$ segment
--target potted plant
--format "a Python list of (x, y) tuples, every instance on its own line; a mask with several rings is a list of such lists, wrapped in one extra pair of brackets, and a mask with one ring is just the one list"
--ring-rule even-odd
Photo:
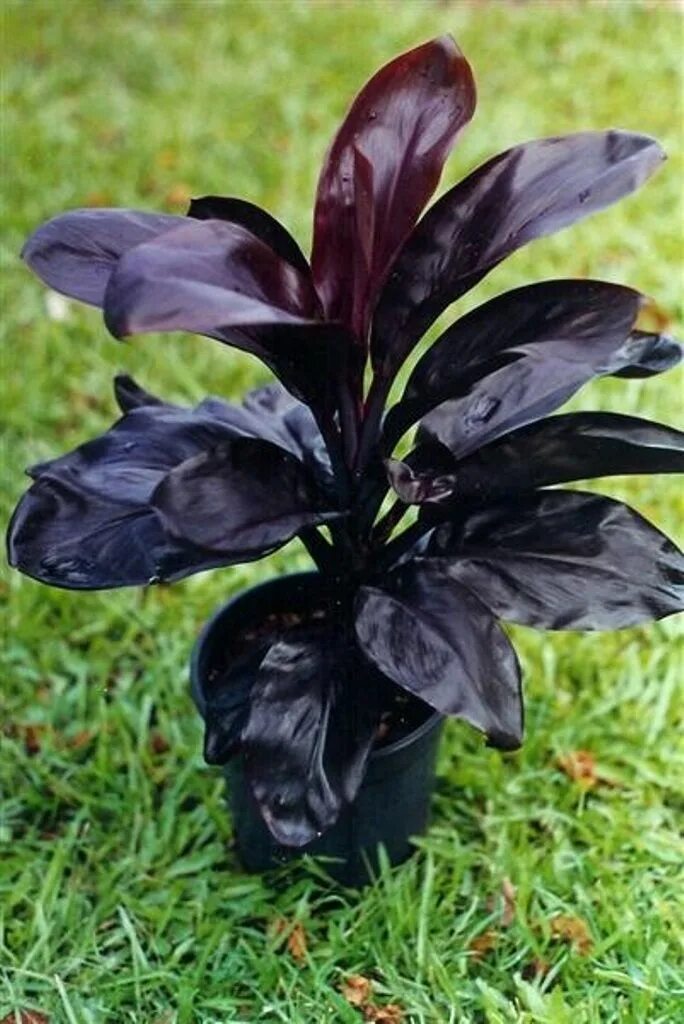
[(549, 415), (596, 376), (647, 377), (675, 365), (682, 353), (675, 340), (636, 328), (643, 297), (630, 288), (594, 280), (545, 280), (501, 294), (453, 323), (421, 355), (389, 409), (391, 391), (404, 364), (438, 316), (520, 246), (579, 220), (636, 190), (664, 160), (657, 141), (615, 129), (531, 141), (494, 157), (440, 197), (419, 219), (437, 184), (444, 160), (476, 108), (471, 68), (452, 39), (444, 36), (403, 54), (375, 74), (354, 101), (325, 158), (316, 196), (311, 263), (282, 224), (248, 201), (210, 196), (192, 201), (187, 217), (103, 209), (76, 210), (47, 221), (28, 240), (22, 256), (49, 287), (101, 308), (112, 335), (187, 330), (256, 355), (279, 381), (249, 394), (240, 406), (210, 397), (191, 410), (159, 400), (123, 375), (114, 384), (122, 416), (104, 435), (29, 471), (34, 481), (13, 514), (8, 540), (11, 565), (45, 584), (83, 590), (152, 584), (264, 557), (298, 536), (310, 553), (316, 572), (267, 582), (220, 609), (205, 629), (192, 655), (192, 691), (206, 724), (205, 757), (211, 763), (230, 765), (238, 845), (248, 867), (267, 867), (289, 850), (325, 852), (342, 857), (341, 878), (359, 882), (379, 840), (396, 863), (409, 853), (408, 836), (424, 828), (437, 739), (444, 716), (463, 718), (503, 751), (518, 748), (524, 732), (519, 661), (499, 620), (552, 629), (617, 629), (671, 614), (683, 608), (684, 558), (674, 545), (635, 511), (609, 497), (556, 486), (591, 477), (684, 470), (684, 434), (664, 425), (606, 411)]

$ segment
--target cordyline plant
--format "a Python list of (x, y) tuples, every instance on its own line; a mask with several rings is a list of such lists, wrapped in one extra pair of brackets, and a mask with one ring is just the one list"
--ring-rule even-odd
[[(438, 182), (443, 162), (476, 107), (472, 69), (449, 36), (421, 45), (382, 68), (357, 95), (326, 156), (316, 195), (311, 263), (281, 223), (248, 201), (210, 196), (192, 201), (187, 217), (104, 209), (75, 210), (50, 220), (32, 235), (22, 255), (51, 288), (101, 308), (114, 337), (183, 329), (257, 355), (280, 381), (251, 393), (239, 407), (211, 397), (191, 409), (163, 402), (121, 375), (114, 385), (123, 416), (102, 436), (29, 471), (35, 481), (20, 502), (8, 531), (11, 564), (43, 583), (79, 590), (143, 585), (261, 558), (299, 536), (330, 585), (324, 615), (261, 637), (208, 701), (207, 759), (220, 763), (241, 750), (256, 799), (274, 836), (290, 845), (303, 845), (331, 825), (358, 790), (387, 696), (388, 679), (437, 711), (467, 720), (502, 750), (519, 747), (524, 732), (520, 672), (516, 654), (498, 620), (551, 629), (614, 629), (666, 616), (683, 608), (684, 558), (668, 539), (630, 507), (598, 494), (548, 487), (591, 477), (684, 470), (684, 434), (664, 425), (610, 412), (580, 412), (548, 417), (586, 382), (599, 376), (646, 377), (674, 366), (682, 349), (673, 339), (635, 329), (643, 297), (630, 288), (594, 280), (545, 280), (500, 295), (455, 322), (418, 358), (398, 401), (385, 411), (398, 372), (436, 318), (516, 249), (607, 206), (638, 188), (665, 159), (659, 145), (647, 136), (617, 130), (588, 132), (527, 142), (492, 158), (440, 197), (419, 219)], [(416, 445), (404, 459), (391, 458), (400, 439), (417, 424)]]

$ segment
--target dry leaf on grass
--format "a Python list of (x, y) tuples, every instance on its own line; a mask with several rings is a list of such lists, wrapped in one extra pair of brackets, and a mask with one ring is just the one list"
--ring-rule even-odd
[(1, 1020), (0, 1024), (29, 1024), (50, 1024), (50, 1020), (48, 1016), (39, 1011), (33, 1010), (19, 1010), (12, 1011)]
[(367, 1006), (364, 1011), (364, 1020), (370, 1024), (402, 1024), (404, 1017), (403, 1009), (398, 1004), (388, 1004), (382, 1007), (371, 1005)]
[(342, 995), (347, 1002), (356, 1007), (364, 1007), (369, 1004), (372, 993), (372, 982), (367, 978), (360, 975), (351, 975), (342, 982), (340, 989)]
[(167, 207), (171, 207), (186, 206), (189, 202), (192, 195), (192, 191), (190, 187), (182, 182), (171, 187), (166, 193), (164, 197), (164, 202)]
[(557, 765), (572, 780), (578, 782), (581, 787), (588, 790), (600, 783), (609, 786), (619, 786), (618, 782), (605, 775), (599, 770), (594, 756), (589, 750), (579, 750), (557, 757)]
[(303, 926), (300, 922), (290, 922), (283, 918), (277, 918), (269, 927), (269, 932), (273, 937), (287, 933), (286, 948), (295, 961), (300, 964), (305, 960), (307, 952), (307, 940), (306, 933)]
[(509, 878), (505, 877), (502, 882), (500, 892), (500, 896), (492, 896), (488, 899), (487, 904), (488, 909), (493, 912), (497, 910), (501, 907), (500, 923), (502, 927), (507, 928), (513, 923), (516, 913), (516, 888), (512, 883)]
[(550, 922), (552, 937), (565, 941), (571, 945), (575, 951), (584, 956), (589, 954), (593, 946), (593, 941), (586, 923), (580, 918), (569, 915), (556, 915)]
[(468, 947), (473, 955), (473, 959), (480, 960), (495, 948), (499, 938), (497, 930), (492, 929), (488, 929), (483, 932), (472, 939)]

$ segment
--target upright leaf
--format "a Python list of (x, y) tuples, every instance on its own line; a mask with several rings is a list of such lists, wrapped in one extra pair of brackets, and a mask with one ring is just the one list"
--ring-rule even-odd
[(519, 666), (512, 646), (486, 607), (470, 590), (451, 579), (441, 568), (427, 562), (413, 561), (389, 573), (380, 586), (361, 586), (357, 599), (355, 623), (357, 638), (363, 651), (385, 675), (441, 712), (462, 718), (486, 733), (491, 744), (508, 750), (519, 746), (522, 740), (523, 720)]
[(661, 618), (684, 609), (684, 554), (666, 537), (627, 505), (599, 495), (558, 490), (516, 496), (515, 500), (467, 513), (435, 531), (429, 554), (438, 557), (453, 579), (468, 587), (501, 619), (541, 628), (594, 630), (623, 628)]
[(612, 130), (607, 132), (587, 132), (561, 137), (544, 139), (517, 146), (488, 161), (440, 198), (424, 216), (404, 245), (380, 298), (374, 319), (371, 353), (375, 370), (382, 378), (392, 378), (421, 336), (442, 311), (486, 275), (494, 266), (524, 244), (554, 232), (608, 206), (637, 189), (658, 167), (665, 156), (656, 141), (644, 135)]
[(327, 154), (319, 182), (314, 216), (313, 275), (327, 318), (337, 320), (351, 328), (358, 338), (365, 339), (372, 306), (397, 252), (437, 185), (443, 164), (460, 131), (471, 118), (475, 107), (475, 86), (469, 65), (451, 38), (444, 36), (422, 45), (393, 60), (374, 75), (355, 99)]

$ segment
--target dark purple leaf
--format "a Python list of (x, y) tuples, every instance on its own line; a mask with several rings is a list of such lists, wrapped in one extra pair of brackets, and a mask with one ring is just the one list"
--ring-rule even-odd
[(36, 481), (18, 505), (8, 530), (9, 562), (39, 581), (75, 589), (100, 589), (176, 579), (205, 569), (259, 557), (264, 552), (218, 553), (170, 536), (150, 503), (153, 491), (170, 470), (200, 453), (235, 437), (269, 434), (268, 418), (217, 400), (192, 410), (169, 405), (150, 395), (129, 378), (117, 379), (117, 395), (131, 410), (106, 433), (63, 456), (33, 467), (30, 472)]
[(205, 722), (204, 757), (207, 764), (219, 765), (227, 763), (239, 750), (243, 730), (247, 723), (254, 684), (262, 661), (273, 641), (271, 637), (266, 639), (260, 638), (253, 641), (247, 650), (232, 660), (219, 677), (208, 684), (205, 691), (206, 701), (202, 712)]
[(534, 422), (482, 448), (463, 460), (457, 462), (442, 445), (421, 445), (402, 462), (390, 460), (387, 474), (398, 496), (407, 504), (437, 503), (451, 505), (466, 502), (490, 502), (542, 487), (579, 480), (622, 475), (662, 473), (684, 473), (684, 433), (667, 426), (634, 417), (602, 412), (566, 414)]
[(441, 712), (463, 719), (486, 733), (491, 744), (506, 749), (518, 748), (522, 740), (523, 718), (519, 667), (513, 647), (486, 607), (472, 592), (449, 577), (445, 571), (427, 561), (414, 561), (395, 569), (384, 578), (381, 587), (362, 586), (358, 594), (355, 621), (357, 638), (363, 651), (385, 675)]
[(579, 328), (574, 336), (547, 339), (524, 347), (519, 357), (508, 363), (507, 359), (518, 354), (517, 350), (505, 354), (500, 367), (474, 383), (463, 397), (442, 403), (421, 420), (419, 440), (435, 439), (447, 446), (459, 459), (514, 429), (543, 418), (561, 406), (585, 384), (603, 371), (603, 364), (612, 359), (629, 329), (630, 302), (633, 310), (638, 300), (635, 293), (628, 293), (625, 305), (606, 318), (591, 311), (585, 315), (584, 331)]
[(22, 251), (22, 257), (43, 282), (57, 291), (92, 305), (101, 306), (109, 278), (121, 255), (133, 247), (152, 239), (183, 224), (184, 218), (170, 215), (145, 213), (136, 210), (99, 208), (74, 210), (60, 215), (44, 223), (30, 236)]
[(380, 710), (364, 680), (368, 679), (353, 648), (338, 631), (325, 627), (276, 642), (264, 659), (252, 692), (251, 710), (241, 738), (247, 774), (269, 829), (281, 844), (300, 847), (316, 838), (336, 820), (343, 806), (353, 800), (359, 788), (380, 719)]
[(655, 171), (665, 157), (657, 141), (642, 135), (613, 130), (605, 132), (590, 132), (540, 140), (517, 146), (488, 161), (440, 198), (417, 225), (402, 250), (380, 298), (374, 320), (371, 353), (376, 372), (382, 377), (391, 379), (426, 330), (442, 311), (484, 277), (494, 266), (524, 244), (554, 232), (605, 207), (634, 191)]
[(437, 529), (429, 548), (453, 578), (472, 590), (498, 618), (545, 629), (601, 630), (623, 628), (661, 618), (684, 609), (684, 556), (668, 538), (626, 505), (599, 495), (558, 490), (516, 496), (515, 501), (473, 511), (454, 523)]
[(224, 220), (241, 225), (266, 244), (281, 258), (293, 266), (306, 276), (310, 276), (310, 267), (296, 241), (290, 234), (275, 218), (262, 208), (250, 202), (232, 197), (205, 196), (191, 201), (188, 216), (202, 220)]
[(147, 406), (170, 405), (145, 390), (130, 376), (126, 374), (117, 374), (114, 379), (114, 391), (117, 404), (123, 413), (129, 412), (136, 408)]
[(214, 332), (228, 326), (311, 323), (317, 316), (317, 300), (310, 281), (242, 225), (216, 220), (205, 221), (187, 220), (181, 226), (127, 252), (119, 261), (109, 280), (104, 300), (105, 322), (116, 338), (144, 332), (185, 330), (198, 333)]
[(637, 292), (619, 285), (585, 280), (544, 281), (507, 292), (482, 305), (452, 325), (421, 358), (408, 380), (402, 401), (389, 412), (385, 428), (388, 451), (410, 425), (442, 403), (449, 402), (423, 421), (426, 431), (440, 438), (458, 457), (499, 434), (525, 422), (530, 409), (536, 419), (554, 409), (606, 366), (622, 350), (643, 301)]
[(637, 330), (633, 332), (603, 372), (622, 378), (646, 378), (670, 370), (681, 362), (684, 354), (684, 349), (681, 343), (668, 335), (641, 331)]
[(188, 460), (166, 475), (153, 494), (152, 503), (171, 534), (212, 550), (228, 552), (273, 549), (284, 544), (303, 528), (335, 519), (339, 514), (326, 505), (312, 475), (301, 462), (286, 450), (267, 441), (242, 437), (223, 443)]
[(363, 88), (352, 105), (327, 154), (319, 182), (315, 208), (312, 265), (315, 282), (328, 319), (338, 320), (352, 329), (359, 338), (365, 339), (371, 309), (394, 257), (437, 185), (443, 164), (460, 131), (471, 118), (475, 107), (475, 87), (470, 67), (451, 38), (443, 36), (407, 52), (380, 69)]

